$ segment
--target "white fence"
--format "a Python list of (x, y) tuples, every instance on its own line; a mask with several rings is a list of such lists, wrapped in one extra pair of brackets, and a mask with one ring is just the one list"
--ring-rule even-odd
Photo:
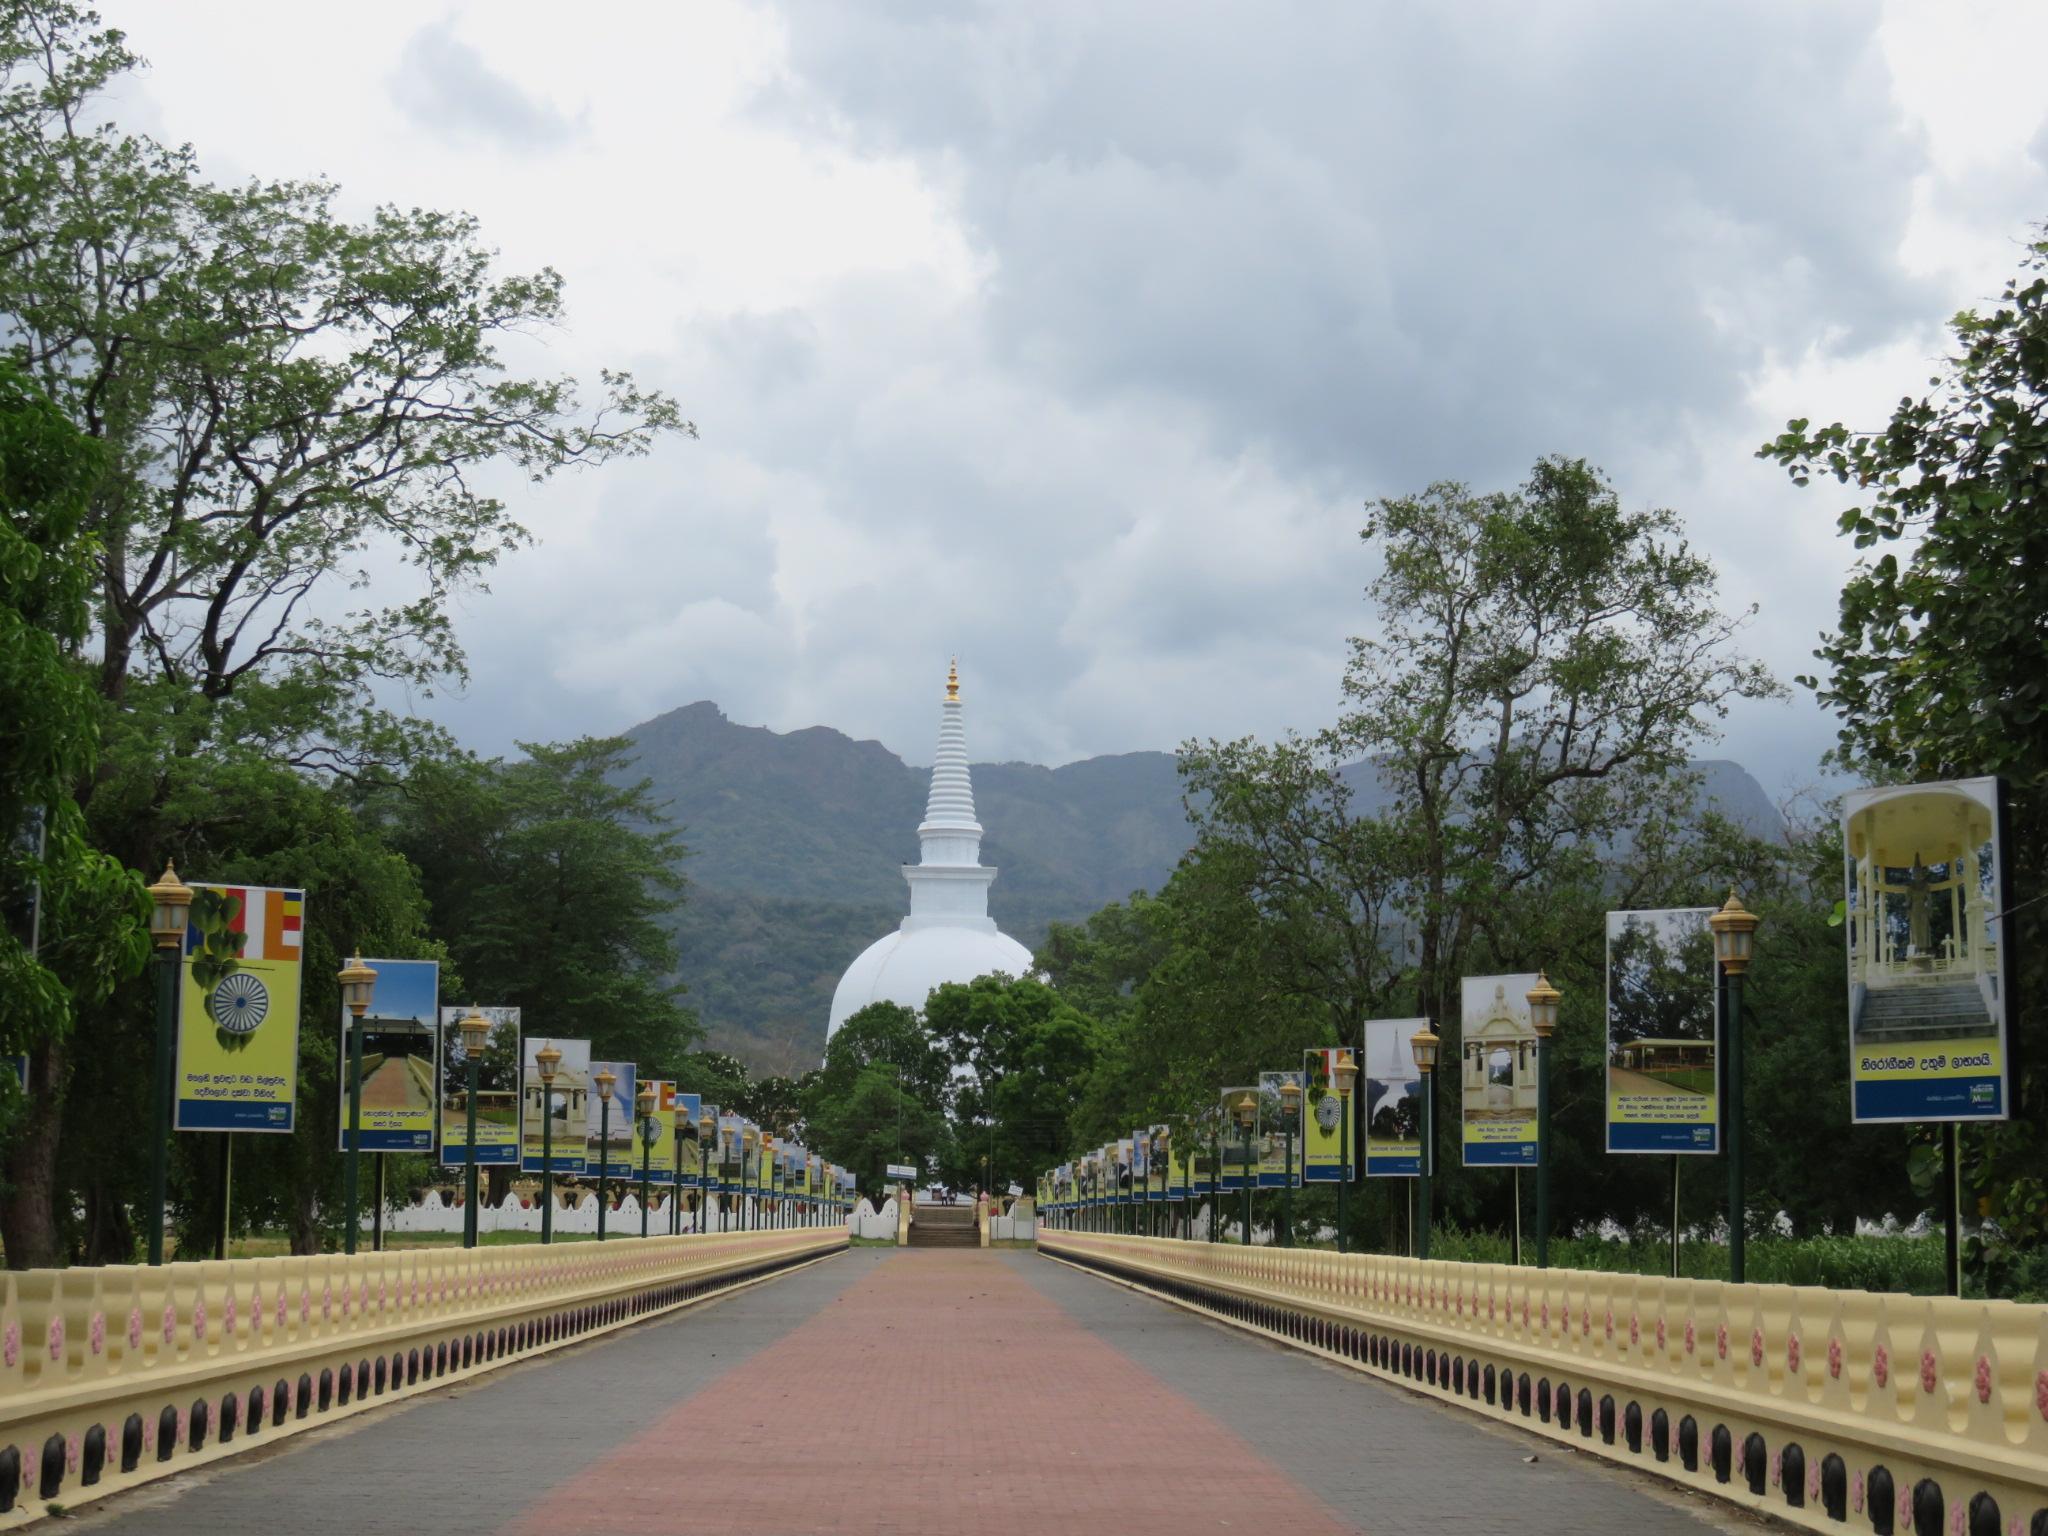
[[(386, 1209), (383, 1229), (390, 1234), (461, 1232), (465, 1226), (465, 1211), (460, 1201), (444, 1201), (438, 1191), (429, 1190), (420, 1202)], [(543, 1213), (538, 1199), (528, 1203), (515, 1193), (508, 1193), (501, 1203), (479, 1202), (479, 1230), (483, 1233), (503, 1232), (540, 1233)], [(552, 1226), (557, 1234), (595, 1234), (598, 1204), (595, 1194), (586, 1194), (577, 1204), (557, 1203)], [(640, 1232), (640, 1207), (636, 1193), (627, 1195), (610, 1213), (606, 1223), (608, 1235), (637, 1237)], [(670, 1215), (666, 1201), (652, 1200), (647, 1229), (650, 1236), (668, 1236)], [(743, 1211), (736, 1201), (728, 1227), (737, 1229), (755, 1214), (751, 1199)], [(712, 1232), (718, 1230), (720, 1199), (712, 1196), (708, 1224)], [(682, 1232), (695, 1232), (695, 1213), (686, 1207), (682, 1213)], [(371, 1230), (371, 1217), (364, 1216), (363, 1230)], [(856, 1234), (866, 1235), (861, 1227), (854, 1226)], [(864, 1200), (859, 1210), (869, 1210)]]

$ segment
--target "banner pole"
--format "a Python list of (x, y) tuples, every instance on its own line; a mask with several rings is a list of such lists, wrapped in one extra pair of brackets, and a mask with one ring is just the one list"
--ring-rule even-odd
[(1513, 1180), (1513, 1202), (1514, 1206), (1512, 1262), (1516, 1267), (1522, 1264), (1522, 1199), (1520, 1187), (1520, 1166), (1512, 1168)]
[(375, 1205), (373, 1211), (373, 1251), (382, 1252), (386, 1187), (386, 1154), (379, 1152), (375, 1158)]
[(226, 1260), (229, 1237), (231, 1204), (232, 1159), (233, 1132), (225, 1132), (222, 1136), (221, 1170), (220, 1175), (221, 1205), (219, 1230), (216, 1235), (214, 1256), (215, 1260)]
[(1680, 1215), (1680, 1177), (1683, 1158), (1675, 1153), (1672, 1158), (1672, 1193), (1670, 1239), (1671, 1263), (1671, 1278), (1680, 1278), (1680, 1246), (1681, 1238)]

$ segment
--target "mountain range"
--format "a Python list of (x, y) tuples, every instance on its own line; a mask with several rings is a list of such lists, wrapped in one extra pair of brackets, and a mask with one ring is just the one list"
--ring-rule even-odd
[[(663, 714), (625, 732), (638, 750), (630, 775), (645, 778), (688, 846), (689, 897), (676, 918), (681, 978), (713, 1048), (732, 1051), (759, 1073), (805, 1071), (821, 1059), (830, 997), (842, 971), (863, 948), (895, 926), (907, 908), (901, 864), (914, 861), (929, 775), (879, 744), (820, 726), (784, 733), (732, 723), (714, 703), (699, 702)], [(1035, 949), (1052, 921), (1077, 921), (1136, 890), (1157, 890), (1191, 842), (1172, 752), (1144, 751), (1091, 758), (1054, 768), (1018, 763), (975, 764), (971, 769), (985, 861), (1000, 870), (990, 897), (990, 913), (1004, 930)], [(1704, 798), (1755, 832), (1778, 829), (1779, 814), (1757, 782), (1736, 763), (1700, 761)]]

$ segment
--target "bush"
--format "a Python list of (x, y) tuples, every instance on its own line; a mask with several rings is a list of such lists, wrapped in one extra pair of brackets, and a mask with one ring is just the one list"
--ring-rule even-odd
[[(1893, 1236), (1752, 1239), (1747, 1248), (1748, 1279), (1753, 1282), (1940, 1295), (1944, 1290), (1942, 1238)], [(1550, 1247), (1552, 1267), (1661, 1276), (1669, 1273), (1669, 1242), (1662, 1236), (1637, 1235), (1613, 1240), (1591, 1237), (1553, 1237)], [(1510, 1239), (1500, 1233), (1447, 1230), (1432, 1234), (1431, 1258), (1456, 1262), (1507, 1264), (1512, 1260)], [(1686, 1241), (1680, 1247), (1680, 1271), (1685, 1278), (1721, 1279), (1727, 1276), (1728, 1255), (1724, 1242)], [(1524, 1261), (1533, 1265), (1534, 1239), (1524, 1238)]]

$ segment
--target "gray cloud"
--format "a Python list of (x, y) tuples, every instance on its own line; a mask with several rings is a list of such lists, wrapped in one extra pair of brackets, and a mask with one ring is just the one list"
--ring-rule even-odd
[(526, 151), (550, 151), (570, 144), (584, 131), (584, 115), (571, 118), (492, 68), (478, 49), (456, 35), (451, 20), (445, 17), (421, 28), (408, 41), (388, 85), (392, 100), (411, 121), (429, 133), (479, 142), (492, 147)]

